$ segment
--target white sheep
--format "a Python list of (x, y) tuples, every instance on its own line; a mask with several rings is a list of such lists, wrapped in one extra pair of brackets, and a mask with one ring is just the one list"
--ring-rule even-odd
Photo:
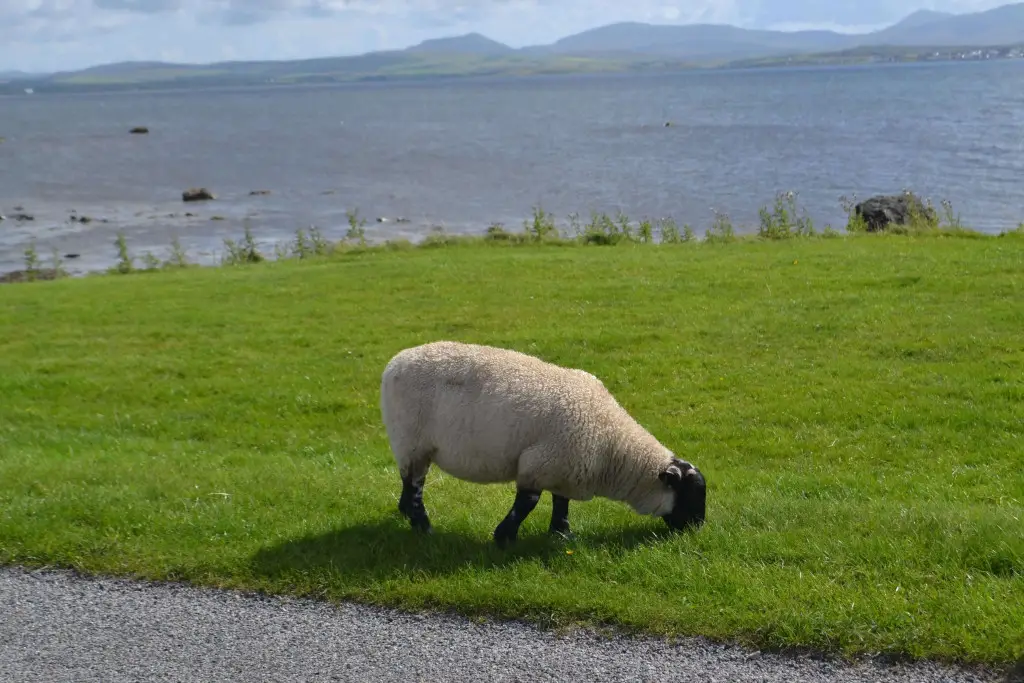
[(451, 341), (438, 341), (400, 351), (387, 364), (381, 378), (381, 414), (403, 485), (398, 508), (414, 529), (431, 532), (431, 525), (423, 503), (423, 487), (431, 462), (453, 477), (481, 484), (516, 482), (517, 492), (511, 510), (494, 531), (494, 540), (501, 548), (516, 540), (520, 525), (537, 504), (542, 490), (552, 492), (553, 504), (549, 532), (569, 536), (568, 501), (586, 501), (598, 496), (627, 503), (639, 514), (660, 516), (673, 531), (702, 525), (705, 515), (705, 479), (696, 467), (676, 457), (624, 410), (597, 377), (583, 370), (564, 368), (516, 351)]

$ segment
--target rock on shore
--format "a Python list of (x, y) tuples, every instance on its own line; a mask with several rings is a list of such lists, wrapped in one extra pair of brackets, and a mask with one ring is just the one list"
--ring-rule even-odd
[(184, 202), (190, 202), (216, 199), (214, 195), (208, 188), (199, 187), (201, 188), (192, 188), (185, 190), (182, 194), (182, 198)]
[(924, 204), (919, 198), (910, 193), (895, 195), (880, 195), (869, 198), (855, 206), (855, 214), (864, 220), (868, 232), (878, 232), (886, 230), (890, 225), (907, 225), (914, 214), (925, 217), (929, 220), (935, 221), (935, 212)]

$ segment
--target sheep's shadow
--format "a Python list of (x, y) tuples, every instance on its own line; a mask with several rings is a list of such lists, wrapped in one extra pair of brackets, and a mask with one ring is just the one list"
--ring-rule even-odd
[(669, 536), (667, 532), (638, 527), (574, 531), (576, 539), (568, 540), (539, 531), (520, 530), (519, 540), (507, 549), (500, 549), (494, 544), (489, 530), (473, 537), (435, 526), (431, 535), (413, 531), (405, 520), (396, 517), (339, 528), (328, 532), (285, 541), (259, 550), (251, 559), (252, 570), (258, 575), (270, 578), (294, 577), (296, 573), (307, 575), (338, 573), (350, 579), (384, 580), (417, 574), (438, 576), (455, 573), (468, 567), (479, 570), (498, 569), (525, 558), (544, 561), (582, 544), (588, 547), (603, 546), (617, 552), (626, 552), (641, 545), (659, 541)]

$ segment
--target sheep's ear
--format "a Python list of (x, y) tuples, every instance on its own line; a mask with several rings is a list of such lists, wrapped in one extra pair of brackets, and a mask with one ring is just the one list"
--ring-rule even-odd
[(675, 484), (681, 481), (683, 476), (682, 470), (675, 463), (667, 467), (664, 471), (659, 474), (659, 479), (663, 482), (670, 485)]
[(680, 461), (678, 464), (682, 472), (683, 476), (691, 478), (697, 476), (697, 471), (695, 467), (690, 463), (686, 461)]

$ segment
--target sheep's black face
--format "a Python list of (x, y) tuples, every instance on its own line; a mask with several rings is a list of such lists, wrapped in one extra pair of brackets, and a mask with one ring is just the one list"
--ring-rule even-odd
[(676, 495), (674, 508), (670, 513), (662, 516), (667, 525), (676, 532), (701, 526), (705, 520), (706, 506), (706, 482), (699, 470), (690, 463), (676, 458), (673, 462), (658, 478), (672, 488)]

